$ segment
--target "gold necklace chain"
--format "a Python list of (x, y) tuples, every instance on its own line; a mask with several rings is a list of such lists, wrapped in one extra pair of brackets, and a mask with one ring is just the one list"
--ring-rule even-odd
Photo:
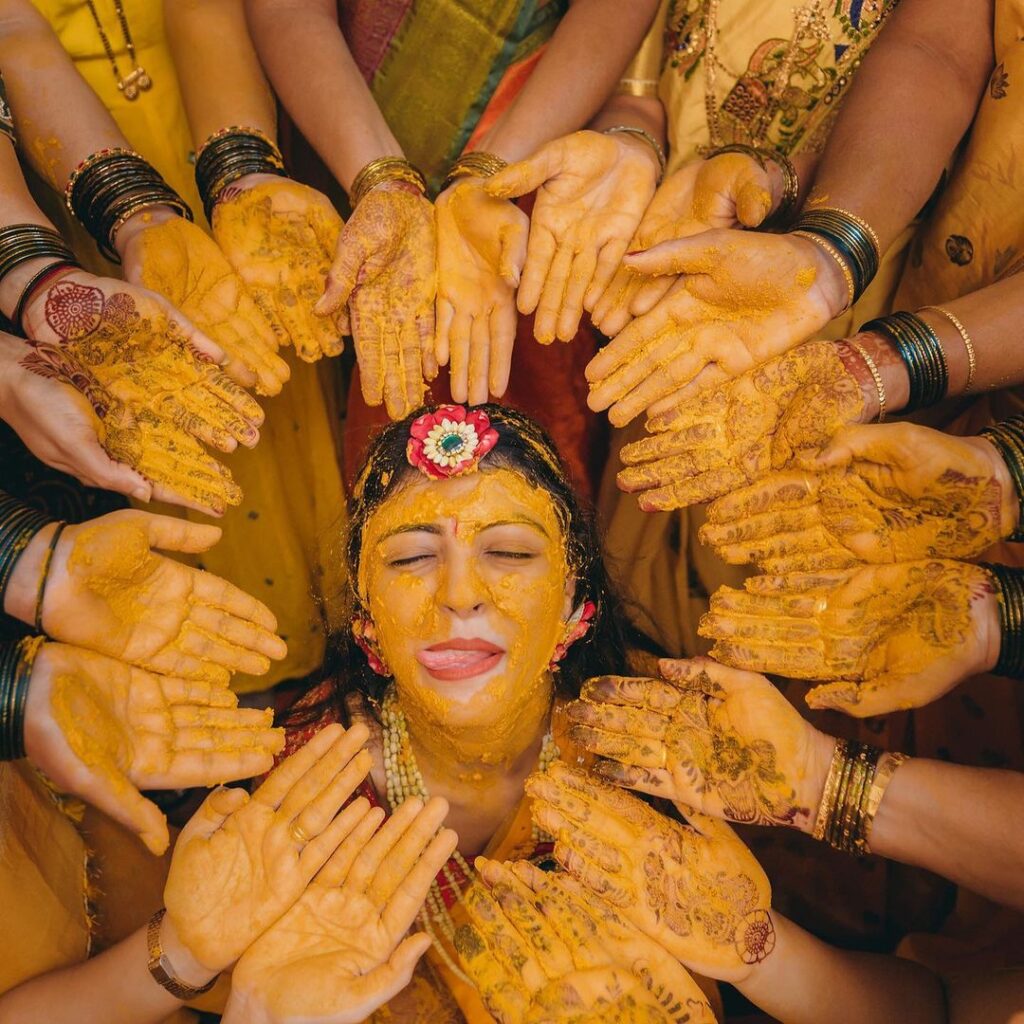
[(86, 5), (93, 19), (119, 90), (129, 102), (136, 100), (142, 91), (148, 91), (152, 86), (152, 79), (146, 71), (138, 62), (133, 40), (130, 31), (122, 0), (113, 0), (116, 15), (120, 24), (125, 43), (133, 68), (125, 77), (121, 77), (116, 58), (109, 39), (103, 27), (93, 0), (86, 0)]
[[(414, 796), (426, 801), (429, 796), (411, 745), (405, 715), (401, 708), (395, 688), (391, 685), (384, 697), (381, 708), (383, 757), (386, 785), (386, 796), (392, 812), (407, 799)], [(450, 955), (434, 929), (435, 924), (454, 947), (455, 926), (436, 877), (431, 884), (424, 906), (418, 915), (418, 919), (444, 963), (456, 976), (468, 984), (473, 984)], [(452, 866), (452, 860), (465, 881), (472, 881), (476, 872), (457, 849), (442, 869), (442, 873), (457, 902), (463, 902), (463, 888)], [(538, 769), (545, 770), (559, 755), (559, 750), (550, 731), (543, 737)], [(535, 843), (551, 838), (533, 825), (532, 836)]]

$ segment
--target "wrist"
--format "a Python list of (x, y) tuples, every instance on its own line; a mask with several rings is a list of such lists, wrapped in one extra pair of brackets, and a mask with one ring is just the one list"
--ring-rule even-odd
[(616, 125), (602, 130), (604, 134), (614, 139), (620, 146), (625, 147), (627, 151), (631, 148), (636, 153), (643, 152), (651, 166), (654, 173), (654, 185), (660, 184), (664, 176), (667, 164), (664, 150), (656, 138), (643, 128), (626, 125)]
[[(909, 377), (906, 367), (890, 339), (879, 333), (861, 331), (851, 338), (836, 342), (838, 353), (847, 370), (859, 384), (864, 402), (861, 422), (872, 422), (878, 418), (882, 395), (885, 402), (885, 415), (890, 416), (897, 413), (906, 406), (910, 394)], [(879, 376), (877, 382), (864, 356), (870, 361)]]
[(8, 615), (30, 625), (34, 622), (35, 604), (44, 563), (51, 540), (58, 526), (56, 521), (48, 524), (32, 537), (15, 564), (3, 597), (3, 611)]
[(220, 972), (221, 968), (211, 968), (201, 963), (192, 953), (179, 936), (169, 916), (165, 912), (160, 924), (159, 939), (162, 950), (173, 971), (175, 979), (191, 988), (202, 988), (210, 983)]
[(1011, 473), (1001, 453), (994, 443), (985, 436), (965, 437), (961, 439), (985, 457), (991, 466), (991, 475), (1000, 488), (1000, 535), (1004, 538), (1010, 537), (1019, 527), (1021, 505)]
[(241, 986), (233, 976), (230, 994), (220, 1024), (279, 1024), (264, 1001)]
[(823, 245), (804, 237), (790, 233), (788, 237), (799, 247), (813, 267), (815, 272), (813, 288), (818, 294), (827, 311), (829, 319), (833, 319), (852, 305), (851, 279), (843, 270), (837, 253), (834, 258)]
[(827, 781), (835, 754), (837, 742), (836, 738), (814, 728), (812, 740), (809, 746), (808, 763), (805, 775), (806, 782), (800, 802), (807, 808), (809, 813), (795, 815), (792, 826), (805, 834), (813, 835), (821, 809)]
[(113, 240), (113, 245), (119, 257), (123, 260), (127, 249), (133, 239), (147, 229), (181, 216), (172, 206), (154, 205), (139, 211), (125, 220), (118, 229)]

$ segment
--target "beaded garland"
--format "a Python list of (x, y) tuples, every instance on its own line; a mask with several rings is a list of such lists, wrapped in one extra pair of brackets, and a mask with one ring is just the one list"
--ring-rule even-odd
[[(396, 691), (392, 685), (385, 694), (381, 708), (383, 754), (387, 799), (392, 812), (410, 797), (418, 797), (426, 801), (429, 797), (410, 742), (405, 715), (401, 709)], [(432, 882), (424, 906), (417, 917), (447, 967), (460, 979), (470, 984), (470, 980), (448, 953), (434, 930), (435, 923), (453, 945), (455, 929), (448, 908), (453, 902), (462, 902), (462, 894), (475, 877), (474, 870), (457, 849), (441, 870), (446, 890), (452, 894), (451, 903), (447, 901), (437, 878)], [(544, 771), (561, 753), (549, 730), (543, 738), (539, 760), (539, 770)], [(532, 828), (532, 838), (535, 843), (553, 840), (534, 824)]]

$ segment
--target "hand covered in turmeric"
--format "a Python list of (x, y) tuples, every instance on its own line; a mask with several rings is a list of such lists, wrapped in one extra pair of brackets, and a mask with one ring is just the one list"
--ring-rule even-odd
[(214, 791), (185, 827), (176, 843), (164, 895), (167, 913), (177, 933), (197, 961), (212, 972), (228, 967), (294, 904), (367, 811), (358, 801), (338, 813), (370, 769), (370, 755), (362, 748), (369, 734), (362, 724), (345, 731), (338, 725), (329, 725), (277, 767), (251, 797), (241, 788)]
[(811, 689), (806, 699), (813, 708), (836, 708), (859, 718), (921, 706), (939, 698), (967, 677), (995, 666), (1001, 641), (995, 588), (986, 570), (963, 562), (927, 560), (841, 570), (754, 577), (746, 581), (744, 591), (722, 586), (711, 598), (710, 612), (702, 618), (699, 633), (716, 641), (711, 656), (725, 664), (741, 669), (805, 679), (838, 681)]
[(660, 662), (664, 680), (605, 676), (587, 681), (579, 699), (568, 706), (574, 740), (602, 758), (593, 771), (615, 784), (691, 806), (705, 814), (743, 824), (783, 825), (811, 832), (835, 741), (812, 727), (765, 677), (732, 669), (705, 658)]
[(811, 241), (795, 236), (713, 229), (693, 237), (667, 242), (625, 259), (626, 265), (645, 275), (682, 275), (651, 311), (629, 323), (587, 366), (586, 375), (591, 387), (589, 403), (594, 412), (609, 409), (609, 420), (620, 427), (644, 411), (653, 417), (785, 352), (811, 336), (845, 306), (846, 296), (838, 268), (824, 263), (828, 258)]
[(773, 951), (776, 936), (770, 914), (771, 890), (761, 866), (725, 823), (684, 809), (688, 822), (682, 824), (660, 814), (637, 797), (556, 761), (545, 773), (532, 775), (526, 789), (534, 801), (534, 821), (557, 838), (554, 855), (566, 871), (689, 969), (720, 980), (740, 981)]
[[(204, 552), (220, 538), (220, 528), (127, 509), (64, 530), (50, 563), (43, 594), (42, 625), (49, 636), (159, 673), (227, 685), (231, 672), (261, 674), (269, 668), (270, 659), (286, 655), (285, 643), (275, 635), (276, 619), (267, 607), (223, 579), (159, 554), (154, 550)], [(37, 578), (41, 568), (32, 543), (14, 570), (34, 575), (28, 590), (38, 590)]]
[(536, 311), (535, 336), (539, 342), (570, 341), (576, 335), (584, 309), (592, 310), (610, 282), (655, 190), (659, 168), (657, 159), (647, 142), (630, 135), (581, 131), (549, 142), (528, 159), (511, 165), (488, 180), (485, 187), (493, 197), (510, 198), (537, 191), (531, 219), (526, 261), (518, 294), (518, 309), (525, 314)]
[(455, 943), (464, 965), (492, 1014), (502, 1024), (555, 1021), (571, 1024), (675, 1024), (682, 1021), (713, 1024), (713, 1016), (705, 998), (685, 969), (664, 949), (626, 921), (612, 906), (596, 898), (573, 878), (560, 872), (544, 872), (525, 860), (504, 865), (478, 857), (477, 864), (482, 879), (469, 890), (464, 900), (470, 922), (456, 930)]
[(723, 384), (698, 399), (690, 399), (648, 421), (648, 429), (657, 433), (622, 448), (621, 457), (625, 467), (618, 475), (618, 486), (626, 492), (640, 492), (639, 505), (645, 511), (669, 510), (711, 500), (821, 451), (840, 427), (858, 421), (864, 406), (859, 383), (846, 369), (834, 343), (817, 341), (804, 344)]
[[(629, 246), (630, 251), (648, 249), (660, 243), (697, 234), (712, 228), (756, 227), (771, 213), (772, 191), (768, 172), (751, 157), (738, 153), (729, 153), (688, 163), (667, 177), (658, 188)], [(674, 276), (649, 277), (620, 265), (613, 280), (593, 310), (593, 321), (605, 335), (614, 336), (635, 316), (648, 312), (673, 284)]]
[(162, 854), (170, 841), (166, 821), (159, 808), (138, 791), (213, 785), (267, 771), (284, 741), (282, 730), (272, 728), (272, 711), (236, 708), (237, 698), (225, 687), (152, 674), (98, 654), (62, 644), (46, 643), (40, 648), (33, 667), (26, 708), (25, 741), (27, 757), (61, 790), (81, 797), (138, 835), (152, 853)]
[(216, 243), (194, 224), (180, 217), (171, 217), (142, 227), (127, 239), (122, 253), (126, 278), (164, 296), (222, 348), (229, 358), (225, 370), (235, 381), (264, 395), (276, 395), (290, 375), (290, 369), (277, 353), (279, 343), (272, 327)]
[(480, 404), (487, 401), (489, 394), (500, 398), (507, 388), (517, 324), (515, 294), (525, 258), (529, 219), (513, 203), (488, 196), (481, 178), (461, 177), (440, 195), (435, 204), (437, 223), (437, 363), (442, 366), (450, 363), (451, 398), (460, 403)]
[(343, 341), (339, 327), (328, 318), (317, 316), (312, 310), (322, 295), (343, 223), (327, 196), (287, 178), (276, 178), (247, 188), (231, 184), (221, 194), (213, 210), (212, 227), (216, 241), (260, 309), (284, 343), (291, 343), (299, 357), (308, 362), (342, 353)]
[(400, 419), (421, 404), (425, 380), (432, 380), (438, 371), (434, 351), (436, 272), (436, 234), (433, 207), (420, 193), (399, 181), (379, 185), (364, 196), (340, 233), (334, 262), (328, 275), (326, 289), (315, 311), (322, 316), (335, 316), (343, 332), (351, 331), (359, 366), (362, 395), (369, 406), (384, 404), (391, 419)]
[(343, 813), (351, 830), (293, 907), (264, 933), (242, 956), (232, 974), (232, 992), (224, 1018), (225, 1024), (281, 1024), (298, 1020), (328, 1024), (359, 1024), (406, 986), (420, 957), (430, 945), (430, 937), (422, 933), (407, 935), (438, 872), (455, 849), (458, 837), (450, 829), (439, 830), (449, 806), (438, 797), (424, 805), (416, 798), (408, 800), (378, 829), (385, 813), (359, 797)]
[[(85, 486), (105, 489), (141, 500), (149, 500), (153, 493), (153, 486), (142, 474), (125, 464), (116, 462), (104, 451), (99, 438), (101, 424), (88, 399), (65, 379), (33, 373), (24, 363), (32, 357), (32, 348), (25, 340), (0, 332), (0, 417), (10, 426), (33, 455), (48, 466), (73, 477)], [(95, 390), (102, 390), (93, 378)], [(86, 373), (80, 367), (75, 372)]]
[(1019, 505), (1007, 470), (995, 448), (983, 438), (959, 438), (912, 423), (845, 428), (837, 433), (829, 447), (806, 469), (773, 473), (753, 485), (720, 498), (708, 509), (708, 521), (701, 529), (701, 541), (710, 544), (727, 563), (753, 562), (771, 574), (849, 567), (861, 562), (880, 563), (944, 557), (970, 560), (1014, 531)]

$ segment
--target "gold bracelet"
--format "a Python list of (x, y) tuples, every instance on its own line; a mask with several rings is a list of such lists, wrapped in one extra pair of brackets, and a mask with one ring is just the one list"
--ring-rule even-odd
[(638, 97), (657, 96), (659, 89), (659, 79), (645, 78), (622, 78), (616, 88), (616, 95), (628, 95)]
[(844, 764), (847, 747), (846, 741), (837, 739), (818, 810), (812, 834), (814, 839), (820, 841), (825, 838), (826, 829), (830, 821), (834, 807), (840, 779), (841, 770)]
[(496, 155), (482, 151), (471, 151), (462, 154), (452, 163), (442, 188), (447, 189), (455, 180), (461, 177), (475, 177), (488, 178), (499, 172), (509, 165), (506, 160)]
[(908, 755), (900, 753), (884, 753), (879, 760), (877, 768), (866, 804), (859, 846), (862, 853), (870, 853), (869, 838), (871, 829), (885, 792), (897, 769), (908, 759)]
[(210, 990), (218, 980), (219, 974), (215, 975), (208, 983), (200, 987), (192, 987), (185, 984), (177, 978), (169, 961), (162, 949), (160, 941), (160, 927), (165, 915), (165, 908), (161, 908), (150, 919), (147, 925), (148, 970), (155, 981), (177, 999), (187, 1001)]
[(848, 290), (849, 297), (847, 303), (840, 312), (847, 310), (852, 306), (856, 295), (856, 287), (851, 269), (838, 250), (822, 237), (809, 231), (793, 230), (790, 234), (806, 238), (828, 254), (838, 266), (842, 273)]
[(976, 368), (976, 351), (971, 338), (964, 325), (958, 317), (948, 309), (938, 306), (930, 305), (921, 308), (918, 313), (928, 310), (935, 311), (948, 319), (960, 335), (967, 353), (968, 363), (968, 374), (966, 383), (961, 394), (965, 395), (969, 393), (974, 379)]
[(652, 148), (658, 161), (659, 167), (657, 182), (660, 183), (664, 177), (667, 165), (666, 155), (663, 148), (655, 137), (642, 128), (625, 125), (616, 125), (603, 130), (603, 134), (630, 134), (642, 139)]
[(848, 339), (846, 343), (858, 353), (871, 375), (877, 389), (879, 404), (879, 411), (876, 422), (881, 424), (884, 420), (886, 407), (886, 394), (883, 380), (876, 364), (873, 359), (866, 351), (862, 344), (852, 339)]
[(349, 191), (351, 205), (353, 210), (371, 190), (384, 183), (396, 181), (412, 185), (423, 195), (426, 191), (426, 182), (423, 174), (406, 159), (398, 157), (383, 157), (371, 161), (361, 169), (355, 178)]

